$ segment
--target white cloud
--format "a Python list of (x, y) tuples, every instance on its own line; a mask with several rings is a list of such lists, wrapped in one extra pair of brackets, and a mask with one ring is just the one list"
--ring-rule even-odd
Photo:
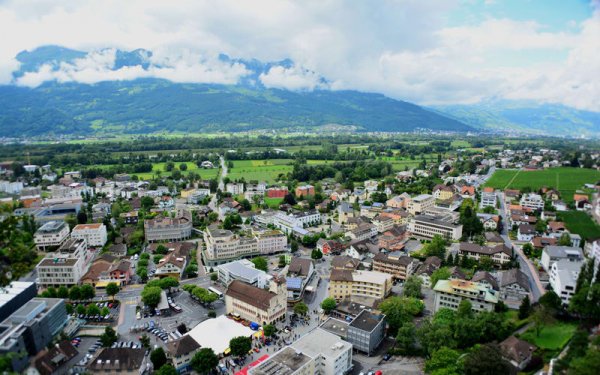
[[(258, 0), (253, 2), (196, 0), (156, 1), (129, 0), (125, 2), (116, 0), (92, 1), (42, 0), (33, 4), (16, 0), (0, 2), (0, 34), (6, 36), (0, 44), (0, 84), (8, 82), (11, 70), (16, 68), (14, 57), (19, 51), (49, 44), (95, 52), (80, 61), (61, 65), (57, 71), (48, 66), (19, 78), (18, 84), (35, 86), (47, 80), (63, 82), (74, 81), (92, 83), (104, 80), (125, 80), (140, 77), (158, 77), (180, 82), (204, 82), (232, 84), (248, 73), (244, 65), (227, 63), (216, 58), (220, 52), (236, 58), (274, 61), (289, 58), (296, 62), (292, 68), (275, 67), (259, 77), (265, 86), (302, 90), (323, 88), (318, 77), (326, 77), (330, 89), (353, 89), (383, 93), (392, 97), (424, 104), (471, 103), (487, 97), (519, 98), (561, 103), (600, 112), (599, 56), (596, 49), (600, 44), (600, 19), (598, 7), (586, 22), (566, 25), (563, 31), (552, 31), (535, 20), (516, 21), (505, 16), (498, 18), (491, 16), (479, 22), (467, 21), (460, 25), (446, 26), (449, 12), (464, 5), (458, 0), (405, 0), (378, 2), (349, 2), (341, 0), (307, 1)], [(146, 70), (136, 67), (126, 67), (113, 71), (114, 52), (116, 48), (129, 50), (143, 48), (153, 51), (152, 66)], [(552, 58), (530, 58), (547, 54)]]

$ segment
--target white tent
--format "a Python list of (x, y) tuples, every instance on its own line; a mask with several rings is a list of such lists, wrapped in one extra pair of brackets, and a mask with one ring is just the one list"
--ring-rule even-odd
[(249, 337), (256, 332), (254, 330), (226, 317), (225, 314), (213, 319), (209, 319), (199, 324), (186, 334), (189, 335), (202, 347), (211, 347), (216, 354), (221, 354), (229, 347), (229, 343), (232, 338), (242, 336)]

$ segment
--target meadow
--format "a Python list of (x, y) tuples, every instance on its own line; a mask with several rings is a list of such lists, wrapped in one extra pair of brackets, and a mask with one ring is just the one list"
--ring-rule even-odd
[(521, 339), (525, 340), (537, 346), (538, 348), (550, 350), (560, 350), (566, 345), (576, 330), (576, 325), (568, 323), (555, 323), (555, 324), (543, 326), (540, 332), (539, 336), (537, 336), (534, 328), (531, 328), (521, 335)]
[(537, 190), (543, 187), (551, 187), (559, 190), (561, 194), (561, 198), (566, 202), (571, 202), (574, 194), (576, 190), (582, 189), (585, 183), (594, 183), (600, 180), (600, 172), (596, 170), (590, 169), (562, 167), (533, 171), (512, 170), (504, 169), (496, 170), (492, 177), (487, 181), (486, 185), (500, 190), (509, 189), (523, 189), (528, 187), (533, 190)]
[(584, 239), (591, 239), (600, 238), (600, 227), (586, 212), (578, 211), (568, 211), (558, 213), (558, 219), (564, 222), (568, 230), (579, 235)]
[(255, 180), (270, 183), (277, 181), (281, 174), (285, 175), (293, 169), (292, 165), (293, 160), (289, 159), (268, 159), (264, 160), (239, 160), (233, 161), (233, 168), (228, 170), (228, 177), (232, 180), (243, 178), (247, 181)]
[[(183, 175), (187, 175), (188, 173), (193, 172), (201, 176), (202, 179), (213, 179), (218, 177), (219, 170), (218, 168), (208, 169), (199, 168), (196, 163), (192, 162), (184, 162), (187, 166), (187, 170), (182, 172)], [(171, 172), (166, 171), (166, 162), (153, 163), (152, 172), (142, 173), (136, 173), (131, 175), (137, 175), (140, 180), (145, 180), (152, 179), (158, 173), (164, 176), (169, 175)], [(174, 162), (176, 168), (179, 168), (179, 165), (183, 164), (183, 162)]]

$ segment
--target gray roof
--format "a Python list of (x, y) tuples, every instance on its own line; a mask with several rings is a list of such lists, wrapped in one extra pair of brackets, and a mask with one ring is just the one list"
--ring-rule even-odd
[(581, 249), (576, 247), (564, 246), (555, 246), (551, 245), (545, 247), (543, 251), (547, 253), (550, 257), (554, 257), (565, 258), (569, 256), (577, 256), (583, 259), (583, 253)]
[(501, 286), (503, 287), (512, 284), (516, 283), (523, 288), (528, 291), (530, 291), (529, 280), (527, 276), (520, 270), (515, 268), (505, 271), (501, 274)]
[(375, 314), (366, 310), (364, 310), (350, 323), (350, 327), (353, 327), (363, 331), (369, 332), (373, 331), (378, 324), (386, 317), (383, 315)]
[(227, 263), (217, 267), (226, 270), (230, 273), (242, 278), (247, 279), (252, 279), (260, 275), (264, 274), (264, 271), (253, 268), (246, 265), (244, 261), (235, 261), (233, 262)]

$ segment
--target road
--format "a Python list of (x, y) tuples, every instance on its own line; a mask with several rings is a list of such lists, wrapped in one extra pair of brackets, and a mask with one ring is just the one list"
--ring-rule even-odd
[(497, 195), (500, 202), (500, 214), (502, 218), (503, 227), (501, 235), (507, 247), (515, 249), (515, 254), (520, 266), (520, 269), (528, 276), (532, 297), (532, 302), (536, 302), (545, 291), (545, 289), (541, 283), (538, 273), (533, 264), (523, 253), (520, 245), (514, 245), (508, 234), (508, 208), (506, 207), (504, 193), (502, 192), (497, 192)]
[[(225, 176), (226, 178), (228, 171), (228, 170), (223, 156), (219, 156), (219, 160), (221, 168), (221, 171), (219, 176), (218, 189), (222, 191), (226, 190), (225, 189), (224, 183), (223, 181)], [(216, 212), (217, 210), (217, 198), (216, 194), (213, 194), (208, 206), (212, 211)]]

